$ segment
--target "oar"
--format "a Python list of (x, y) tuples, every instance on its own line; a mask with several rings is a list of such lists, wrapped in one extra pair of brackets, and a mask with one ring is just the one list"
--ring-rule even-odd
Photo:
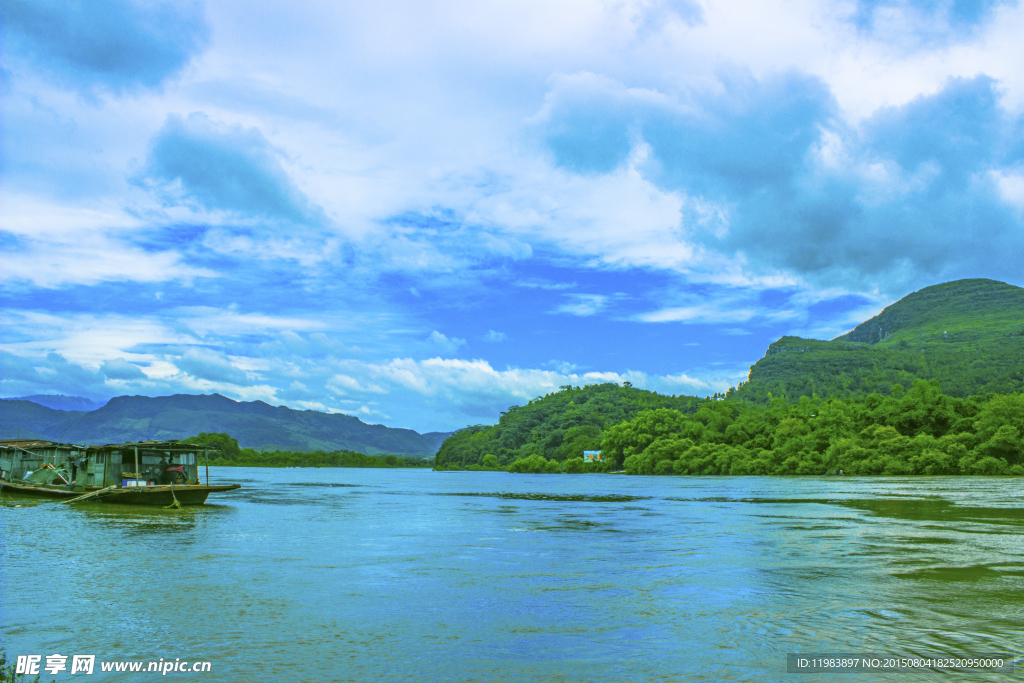
[(67, 504), (79, 502), (96, 497), (109, 492), (117, 487), (113, 485), (103, 489), (85, 494), (68, 500), (61, 501), (61, 504)]

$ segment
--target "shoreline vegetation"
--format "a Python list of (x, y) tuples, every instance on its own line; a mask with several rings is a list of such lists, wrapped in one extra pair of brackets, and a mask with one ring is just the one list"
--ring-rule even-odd
[[(876, 392), (860, 398), (818, 398), (802, 396), (796, 402), (770, 396), (767, 405), (736, 398), (734, 392), (709, 398), (665, 396), (631, 387), (611, 384), (569, 387), (505, 411), (496, 426), (475, 425), (456, 432), (444, 442), (435, 459), (435, 470), (485, 470), (537, 473), (574, 473), (620, 471), (645, 475), (818, 475), (843, 473), (847, 475), (1024, 475), (1024, 393), (992, 394), (960, 398), (943, 394), (938, 382), (917, 379), (908, 391), (895, 383), (886, 397)], [(604, 462), (588, 463), (581, 458), (583, 450), (601, 450)]]
[(266, 467), (342, 467), (365, 468), (431, 468), (434, 464), (434, 458), (421, 458), (387, 454), (371, 455), (349, 450), (325, 452), (260, 451), (250, 448), (240, 448), (236, 439), (225, 433), (203, 433), (187, 439), (191, 443), (216, 446), (220, 449), (220, 456), (209, 461), (211, 466)]
[(16, 671), (16, 662), (12, 662), (7, 659), (6, 650), (0, 646), (0, 683), (40, 683), (40, 675), (36, 674), (35, 678), (28, 679), (25, 674), (18, 674)]

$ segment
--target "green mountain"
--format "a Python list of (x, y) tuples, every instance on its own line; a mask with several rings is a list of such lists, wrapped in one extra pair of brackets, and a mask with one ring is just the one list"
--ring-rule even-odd
[(215, 394), (211, 395), (178, 395), (163, 397), (124, 396), (112, 399), (104, 407), (91, 411), (55, 410), (26, 400), (0, 400), (0, 438), (36, 438), (86, 444), (116, 443), (141, 440), (185, 438), (202, 432), (227, 433), (237, 439), (241, 447), (266, 450), (317, 451), (351, 450), (373, 455), (384, 453), (432, 457), (448, 433), (420, 434), (414, 431), (367, 424), (352, 416), (275, 407), (261, 401), (240, 402)]
[[(508, 467), (515, 471), (581, 471), (582, 461), (574, 464), (584, 450), (604, 449), (613, 461), (608, 465), (638, 472), (775, 473), (822, 472), (829, 466), (865, 473), (1005, 473), (1021, 459), (1014, 442), (1023, 426), (1011, 418), (1022, 398), (960, 400), (971, 395), (1010, 394), (1024, 390), (1024, 289), (1004, 283), (976, 278), (938, 285), (910, 294), (846, 334), (829, 341), (782, 337), (751, 369), (749, 381), (726, 394), (727, 401), (671, 396), (608, 384), (562, 390), (509, 409), (494, 426), (478, 425), (457, 431), (443, 443), (434, 463), (437, 468)], [(863, 455), (878, 445), (863, 430), (885, 426), (887, 438), (946, 437), (967, 441), (942, 451), (949, 462), (931, 463), (923, 450), (912, 463), (903, 456), (865, 464)], [(823, 460), (825, 449), (834, 438), (849, 439), (864, 450), (853, 460)], [(843, 412), (841, 429), (829, 421), (814, 422), (819, 403), (798, 398), (816, 396), (822, 399), (843, 399), (828, 409)], [(975, 435), (975, 420), (988, 409), (1006, 412)], [(647, 453), (644, 467), (627, 461), (627, 452)], [(709, 462), (694, 466), (672, 449)], [(733, 453), (720, 450), (727, 447), (742, 450), (733, 463)], [(934, 447), (925, 441), (914, 442), (919, 450)], [(659, 439), (675, 438), (671, 449)], [(1001, 426), (1018, 431), (995, 434)], [(762, 462), (762, 451), (775, 454)], [(793, 400), (771, 402), (771, 397)]]
[(749, 379), (729, 395), (765, 404), (773, 396), (857, 397), (873, 393), (888, 395), (896, 383), (909, 390), (915, 379), (938, 380), (945, 395), (960, 397), (990, 393), (1010, 393), (1024, 390), (1024, 288), (988, 279), (968, 279), (932, 286), (908, 295), (848, 333), (829, 341), (784, 337), (770, 345), (764, 357), (750, 368)]

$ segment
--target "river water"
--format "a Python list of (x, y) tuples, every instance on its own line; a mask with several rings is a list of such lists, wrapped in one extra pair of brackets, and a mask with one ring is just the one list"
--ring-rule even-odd
[[(430, 472), (423, 470), (214, 468), (210, 483), (240, 481), (244, 488), (179, 511), (107, 505), (0, 507), (0, 641), (9, 656), (64, 654), (69, 670), (41, 680), (156, 680), (156, 673), (69, 675), (71, 654), (95, 654), (98, 660), (210, 661), (209, 673), (168, 673), (169, 679), (213, 681), (826, 681), (829, 674), (786, 674), (786, 653), (865, 653), (909, 656), (1019, 654), (1024, 647), (1024, 512), (1019, 478), (709, 478)], [(934, 680), (951, 677), (935, 672), (863, 674), (855, 680)], [(951, 674), (961, 680), (1019, 680), (1020, 664), (1015, 674)], [(5, 494), (6, 504), (25, 501)]]

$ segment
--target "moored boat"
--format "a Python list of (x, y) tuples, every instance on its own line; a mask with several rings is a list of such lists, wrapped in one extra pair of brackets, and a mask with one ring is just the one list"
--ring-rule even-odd
[(210, 493), (229, 491), (240, 488), (240, 484), (214, 485), (195, 484), (189, 485), (154, 485), (135, 487), (87, 487), (70, 490), (59, 486), (18, 483), (0, 480), (0, 490), (22, 494), (63, 500), (70, 502), (77, 498), (83, 498), (85, 494), (94, 493), (99, 494), (88, 499), (98, 502), (134, 505), (155, 505), (166, 506), (171, 505), (176, 501), (181, 505), (203, 505)]
[[(62, 499), (66, 502), (98, 502), (134, 505), (200, 505), (205, 503), (210, 493), (224, 492), (240, 488), (239, 484), (209, 484), (209, 454), (215, 447), (179, 441), (148, 441), (85, 447), (69, 444), (32, 440), (0, 440), (0, 490), (32, 496)], [(200, 466), (205, 461), (205, 484), (200, 479)]]

